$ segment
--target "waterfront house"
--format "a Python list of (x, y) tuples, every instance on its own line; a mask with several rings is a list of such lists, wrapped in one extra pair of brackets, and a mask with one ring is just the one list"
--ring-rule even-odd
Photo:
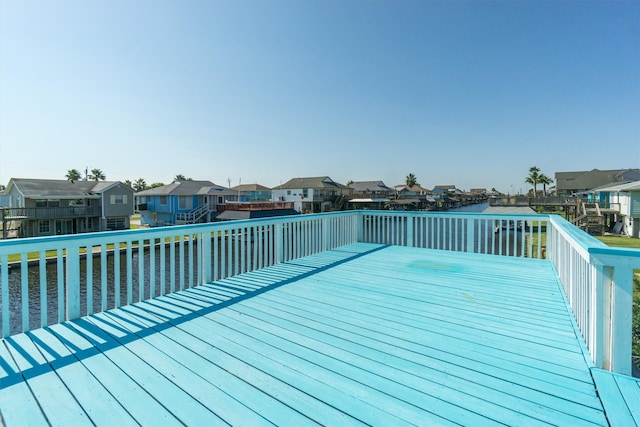
[(352, 182), (347, 185), (352, 191), (349, 197), (348, 205), (350, 209), (384, 209), (388, 203), (390, 198), (395, 198), (396, 193), (395, 189), (386, 186), (383, 181), (360, 181), (358, 182)]
[(9, 201), (9, 207), (1, 209), (3, 229), (3, 238), (18, 237), (30, 237), (126, 229), (130, 227), (129, 219), (134, 212), (134, 200), (132, 188), (119, 181), (83, 181), (11, 178), (6, 191)]
[(315, 213), (336, 210), (341, 210), (346, 205), (347, 195), (351, 192), (350, 188), (342, 184), (336, 182), (326, 175), (321, 177), (312, 177), (294, 178), (272, 189), (272, 196), (274, 201), (294, 202), (294, 209), (303, 213)]
[(610, 185), (592, 190), (594, 198), (607, 209), (616, 213), (615, 225), (612, 226), (614, 232), (625, 234), (631, 237), (640, 238), (640, 181), (633, 181), (625, 183)]
[(170, 184), (146, 190), (136, 193), (137, 203), (141, 216), (141, 224), (153, 227), (162, 226), (201, 223), (213, 221), (222, 210), (227, 201), (237, 201), (239, 196), (238, 191), (217, 185), (209, 181), (183, 180), (176, 180)]
[(409, 186), (404, 184), (400, 185), (396, 185), (394, 188), (399, 198), (408, 197), (415, 198), (415, 196), (424, 196), (433, 194), (430, 190), (424, 188), (419, 185)]
[(383, 181), (360, 181), (356, 182), (352, 182), (347, 186), (352, 189), (351, 196), (357, 198), (375, 197), (378, 198), (382, 197), (383, 198), (387, 197), (394, 196), (396, 192), (393, 188), (386, 186)]
[(460, 196), (464, 194), (464, 192), (458, 189), (457, 189), (455, 185), (437, 185), (433, 188), (432, 193), (438, 195), (443, 195), (448, 194), (446, 195)]
[(272, 200), (271, 190), (270, 188), (256, 183), (253, 184), (243, 184), (232, 187), (231, 189), (238, 192), (239, 202), (263, 202)]
[(634, 169), (601, 170), (595, 169), (588, 171), (560, 172), (555, 172), (556, 190), (558, 195), (570, 195), (583, 192), (588, 192), (593, 189), (611, 184), (640, 180), (640, 169)]

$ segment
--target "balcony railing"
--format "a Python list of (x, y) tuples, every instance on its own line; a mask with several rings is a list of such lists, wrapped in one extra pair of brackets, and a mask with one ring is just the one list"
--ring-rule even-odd
[(68, 207), (40, 207), (18, 208), (6, 208), (0, 209), (0, 215), (2, 219), (7, 220), (25, 219), (34, 220), (59, 219), (65, 219), (92, 216), (99, 216), (101, 211), (99, 206), (72, 206)]
[(576, 319), (596, 366), (627, 374), (631, 368), (632, 268), (640, 268), (640, 250), (609, 248), (558, 216), (552, 215), (513, 215), (372, 211), (350, 211), (325, 214), (307, 215), (86, 234), (0, 241), (1, 335), (5, 336), (121, 306), (357, 242), (366, 242), (508, 256), (550, 259), (557, 271)]

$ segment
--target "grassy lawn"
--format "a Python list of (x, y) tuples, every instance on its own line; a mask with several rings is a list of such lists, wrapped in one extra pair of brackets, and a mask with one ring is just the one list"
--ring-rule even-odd
[(636, 238), (632, 238), (624, 236), (613, 236), (610, 235), (606, 236), (594, 236), (599, 240), (607, 245), (612, 247), (633, 248), (640, 249), (640, 239)]

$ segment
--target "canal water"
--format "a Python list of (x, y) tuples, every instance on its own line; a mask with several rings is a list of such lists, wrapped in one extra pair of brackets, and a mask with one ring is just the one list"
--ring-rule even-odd
[[(125, 305), (127, 301), (127, 282), (126, 255), (123, 250), (119, 257), (119, 273), (115, 272), (115, 256), (112, 252), (107, 255), (106, 272), (106, 283), (103, 290), (102, 281), (102, 269), (99, 257), (94, 257), (91, 270), (92, 294), (91, 302), (94, 312), (102, 311), (103, 297), (107, 309), (114, 308), (116, 304), (115, 279), (119, 279), (119, 305)], [(30, 266), (27, 271), (28, 277), (28, 304), (30, 329), (41, 326), (41, 318), (40, 299), (46, 294), (47, 320), (49, 324), (57, 323), (59, 314), (58, 299), (58, 266), (56, 262), (46, 264), (46, 278), (44, 291), (41, 287), (40, 270), (38, 266)], [(12, 334), (21, 331), (22, 323), (22, 306), (23, 302), (22, 287), (22, 274), (20, 266), (13, 264), (9, 271), (9, 287), (10, 329)], [(167, 249), (164, 265), (160, 263), (159, 250), (155, 250), (154, 295), (159, 295), (161, 271), (164, 267), (165, 282), (163, 294), (169, 292), (170, 282), (170, 255)], [(88, 303), (87, 296), (88, 288), (87, 263), (84, 258), (80, 263), (80, 275), (81, 313), (86, 315)], [(131, 267), (132, 284), (131, 295), (134, 302), (140, 300), (138, 252), (134, 250)], [(150, 292), (150, 254), (145, 250), (143, 265), (144, 269), (143, 292), (143, 300), (149, 298)], [(176, 287), (179, 282), (179, 258), (176, 250), (175, 261), (176, 265), (175, 278)], [(185, 271), (188, 267), (188, 254), (185, 253)], [(64, 265), (61, 272), (64, 278)], [(193, 265), (194, 276), (197, 270)]]

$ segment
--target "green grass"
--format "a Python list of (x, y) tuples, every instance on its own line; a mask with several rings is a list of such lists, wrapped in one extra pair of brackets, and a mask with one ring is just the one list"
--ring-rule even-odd
[(624, 236), (614, 236), (609, 235), (605, 236), (594, 236), (599, 240), (607, 245), (612, 247), (633, 248), (640, 249), (640, 239), (636, 238), (632, 238)]

